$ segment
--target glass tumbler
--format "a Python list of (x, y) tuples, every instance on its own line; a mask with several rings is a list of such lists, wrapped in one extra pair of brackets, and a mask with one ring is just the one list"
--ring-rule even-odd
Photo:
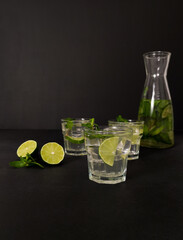
[(115, 127), (110, 127), (101, 127), (97, 130), (85, 129), (85, 140), (87, 155), (89, 179), (93, 181), (98, 183), (109, 184), (114, 184), (123, 182), (126, 180), (127, 166), (127, 159), (130, 149), (131, 145), (132, 131), (130, 128), (119, 129)]
[(133, 120), (129, 119), (125, 122), (118, 122), (114, 120), (109, 120), (108, 123), (109, 126), (123, 127), (126, 126), (132, 129), (133, 133), (131, 145), (131, 148), (128, 156), (128, 160), (134, 160), (139, 158), (140, 147), (140, 143), (143, 133), (144, 121), (137, 120)]
[(71, 155), (76, 156), (86, 155), (85, 143), (84, 136), (84, 130), (85, 126), (83, 126), (87, 123), (89, 123), (89, 119), (84, 118), (80, 118), (76, 119), (64, 118), (66, 119), (61, 119), (61, 124), (64, 142), (64, 146), (65, 152), (67, 155)]

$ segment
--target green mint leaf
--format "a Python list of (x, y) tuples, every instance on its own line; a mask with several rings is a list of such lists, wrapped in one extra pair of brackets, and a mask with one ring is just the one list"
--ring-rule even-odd
[(128, 120), (121, 117), (123, 116), (119, 115), (116, 117), (116, 121), (119, 122), (128, 122)]
[(19, 161), (13, 161), (9, 163), (10, 166), (18, 168), (27, 167), (31, 166), (36, 165), (42, 168), (44, 168), (42, 165), (37, 162), (36, 161), (28, 152), (25, 157), (22, 157), (22, 155), (19, 159)]
[(20, 156), (19, 161), (26, 162), (27, 161), (26, 157), (24, 157)]
[(67, 118), (66, 120), (67, 122), (65, 126), (67, 128), (71, 130), (73, 126), (73, 119), (71, 118)]
[(98, 124), (95, 123), (95, 118), (91, 118), (90, 120), (89, 118), (89, 122), (84, 124), (82, 124), (82, 126), (87, 128), (92, 129), (98, 130), (99, 129)]
[(92, 129), (92, 127), (91, 123), (83, 123), (82, 126), (87, 128)]
[(92, 118), (88, 121), (90, 121), (91, 126), (93, 126), (95, 121), (95, 120), (96, 119)]
[(26, 167), (26, 163), (22, 161), (13, 161), (9, 163), (10, 166), (18, 168)]

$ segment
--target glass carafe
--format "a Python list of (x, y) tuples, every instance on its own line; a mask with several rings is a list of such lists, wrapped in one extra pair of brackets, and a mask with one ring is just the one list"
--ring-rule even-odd
[(143, 54), (146, 73), (146, 79), (143, 92), (142, 97), (139, 108), (138, 119), (144, 121), (144, 131), (143, 136), (141, 142), (141, 146), (155, 148), (166, 148), (170, 147), (174, 145), (174, 125), (173, 108), (170, 94), (167, 79), (167, 71), (171, 54), (170, 52), (159, 51), (155, 51)]

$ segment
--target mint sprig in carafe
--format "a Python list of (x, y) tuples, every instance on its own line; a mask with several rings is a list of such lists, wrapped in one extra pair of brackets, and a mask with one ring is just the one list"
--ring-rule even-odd
[(144, 121), (144, 129), (143, 136), (141, 140), (141, 146), (155, 148), (166, 148), (174, 146), (174, 123), (173, 108), (167, 80), (166, 76), (171, 54), (170, 52), (158, 51), (154, 51), (143, 54), (146, 73), (146, 79), (139, 108), (138, 119)]

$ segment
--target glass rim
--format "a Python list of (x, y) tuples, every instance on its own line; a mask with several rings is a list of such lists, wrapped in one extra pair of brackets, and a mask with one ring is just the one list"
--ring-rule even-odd
[(61, 118), (61, 122), (63, 123), (69, 121), (78, 122), (87, 121), (88, 121), (92, 118)]
[(116, 125), (116, 123), (120, 125), (120, 124), (125, 125), (127, 125), (131, 123), (134, 124), (141, 124), (139, 125), (144, 124), (144, 121), (142, 120), (131, 119), (127, 119), (127, 122), (119, 122), (114, 119), (115, 120), (112, 119), (107, 121), (109, 122), (107, 123), (115, 123)]
[(151, 52), (147, 52), (143, 54), (143, 56), (144, 58), (153, 59), (157, 57), (164, 58), (168, 58), (166, 57), (171, 56), (171, 52), (167, 51), (149, 51)]
[(120, 135), (129, 134), (133, 134), (133, 130), (129, 127), (125, 126), (117, 127), (113, 126), (115, 127), (109, 126), (99, 126), (99, 130), (95, 129), (91, 129), (87, 128), (84, 129), (85, 133), (93, 135), (93, 134), (96, 135), (96, 134), (105, 135), (109, 134), (116, 135), (114, 134)]

